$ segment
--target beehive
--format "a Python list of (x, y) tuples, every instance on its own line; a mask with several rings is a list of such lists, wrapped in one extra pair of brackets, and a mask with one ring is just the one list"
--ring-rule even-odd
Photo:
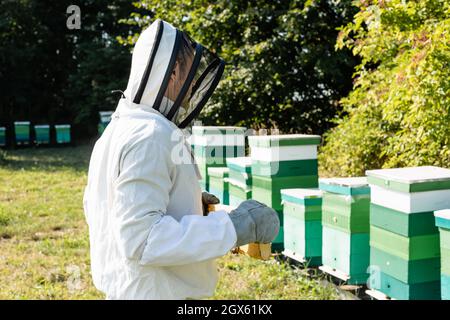
[(50, 126), (48, 125), (36, 125), (34, 126), (35, 134), (35, 140), (36, 144), (49, 144), (50, 142)]
[(441, 210), (435, 211), (434, 215), (436, 221), (436, 225), (439, 229), (440, 233), (440, 237), (441, 265), (441, 296), (442, 300), (450, 300), (450, 208), (445, 210)]
[(59, 144), (66, 144), (71, 142), (71, 126), (67, 124), (63, 124), (61, 125), (55, 125), (56, 139), (56, 143)]
[(370, 263), (371, 267), (371, 274), (369, 285), (372, 289), (380, 291), (388, 297), (396, 299), (440, 299), (440, 253), (438, 229), (435, 225), (433, 211), (450, 207), (450, 170), (431, 166), (419, 167), (373, 170), (366, 171), (371, 189), (371, 237), (370, 241), (371, 251)]
[(241, 202), (252, 198), (252, 194), (251, 190), (252, 186), (251, 163), (251, 157), (237, 157), (235, 158), (227, 158), (227, 166), (229, 169), (229, 176), (228, 180), (229, 184), (229, 195), (230, 205), (237, 207)]
[(6, 146), (6, 128), (4, 127), (0, 127), (0, 146)]
[(110, 123), (112, 114), (115, 112), (111, 111), (100, 111), (99, 114), (98, 133), (101, 135), (104, 131), (109, 123)]
[(294, 135), (249, 136), (250, 153), (252, 172), (252, 198), (266, 204), (278, 212), (280, 218), (281, 224), (280, 232), (271, 247), (275, 251), (283, 251), (284, 228), (281, 200), (281, 189), (294, 188), (317, 188), (318, 182), (317, 147), (321, 140), (320, 136), (312, 135), (292, 134)]
[(283, 254), (293, 259), (304, 263), (309, 266), (317, 266), (321, 265), (322, 259), (322, 229), (321, 216), (322, 194), (320, 190), (316, 189), (298, 189), (282, 189), (281, 192), (283, 208), (284, 232), (284, 249)]
[(366, 282), (368, 277), (367, 269), (369, 265), (369, 220), (370, 190), (365, 177), (358, 177), (354, 178), (341, 178), (319, 179), (319, 188), (323, 191), (322, 206), (322, 220), (323, 230), (322, 259), (323, 265), (322, 269), (327, 272), (337, 275), (349, 284), (362, 284)]
[(209, 184), (210, 182), (209, 188), (209, 192), (213, 194), (220, 199), (220, 203), (225, 205), (229, 205), (229, 194), (228, 179), (229, 169), (226, 167), (208, 167)]
[(209, 190), (209, 186), (208, 167), (223, 167), (227, 165), (227, 158), (242, 157), (245, 153), (245, 128), (241, 127), (199, 126), (193, 126), (192, 130), (192, 134), (189, 140), (193, 148), (194, 155), (203, 180), (200, 181), (201, 187), (205, 190)]
[(19, 145), (28, 145), (30, 142), (30, 122), (28, 121), (20, 121), (14, 123), (15, 129), (15, 136), (16, 144)]

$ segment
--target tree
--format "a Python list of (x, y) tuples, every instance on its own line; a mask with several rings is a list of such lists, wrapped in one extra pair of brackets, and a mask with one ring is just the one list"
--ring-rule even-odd
[(66, 21), (69, 16), (65, 11), (72, 1), (28, 0), (2, 0), (0, 4), (0, 75), (2, 90), (0, 97), (0, 125), (6, 125), (11, 129), (12, 121), (29, 120), (34, 124), (45, 123), (72, 123), (75, 137), (91, 136), (95, 134), (98, 120), (98, 110), (105, 109), (114, 110), (119, 97), (111, 94), (111, 89), (122, 89), (127, 82), (131, 60), (129, 49), (117, 43), (116, 36), (137, 32), (137, 28), (117, 23), (121, 18), (128, 17), (130, 13), (136, 9), (129, 0), (81, 0), (76, 2), (81, 10), (81, 29), (69, 30), (66, 26)]
[(448, 31), (450, 26), (450, 5), (448, 1), (441, 0), (407, 1), (398, 0), (384, 1), (361, 1), (353, 21), (341, 30), (338, 42), (338, 48), (349, 48), (363, 59), (358, 67), (353, 91), (342, 102), (345, 115), (337, 122), (337, 126), (326, 135), (326, 144), (319, 159), (322, 167), (322, 172), (331, 175), (364, 175), (365, 169), (426, 165), (450, 167), (450, 35)]
[[(188, 32), (195, 40), (218, 53), (228, 64), (218, 88), (202, 114), (203, 123), (222, 125), (240, 125), (256, 128), (277, 128), (284, 132), (305, 132), (323, 133), (330, 125), (330, 121), (338, 110), (337, 101), (349, 91), (352, 85), (351, 77), (356, 60), (349, 51), (343, 50), (336, 53), (334, 46), (338, 32), (336, 28), (348, 22), (353, 14), (351, 1), (314, 1), (294, 0), (260, 1), (220, 0), (215, 1), (197, 0), (170, 0), (166, 1), (150, 0), (142, 0), (136, 4), (139, 9), (151, 10), (155, 14), (153, 19), (141, 14), (133, 14), (126, 22), (138, 26), (146, 26), (156, 18), (161, 18)], [(126, 38), (120, 38), (120, 42), (130, 44), (136, 41), (137, 35)]]

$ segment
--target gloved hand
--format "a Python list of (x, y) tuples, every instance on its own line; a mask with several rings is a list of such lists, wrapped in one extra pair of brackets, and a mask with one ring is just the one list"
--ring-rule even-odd
[(252, 243), (269, 243), (273, 241), (279, 233), (280, 223), (277, 212), (270, 208), (264, 204), (254, 200), (246, 200), (239, 205), (236, 209), (231, 211), (229, 215), (235, 227), (237, 236), (237, 240), (236, 247)]
[(220, 203), (220, 200), (214, 195), (207, 192), (202, 192), (202, 197), (203, 211), (203, 215), (206, 216), (208, 215), (208, 205), (211, 205)]

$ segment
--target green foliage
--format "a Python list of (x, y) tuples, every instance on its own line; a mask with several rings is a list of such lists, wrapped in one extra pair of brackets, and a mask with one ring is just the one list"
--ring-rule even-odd
[[(203, 123), (222, 125), (240, 125), (256, 128), (278, 128), (283, 132), (313, 132), (320, 133), (327, 129), (337, 110), (337, 101), (351, 89), (351, 76), (356, 61), (349, 51), (335, 51), (334, 46), (338, 32), (336, 28), (350, 21), (354, 8), (349, 0), (343, 1), (266, 0), (262, 1), (220, 0), (213, 1), (199, 0), (141, 0), (136, 4), (139, 9), (148, 9), (155, 13), (154, 18), (161, 18), (188, 32), (194, 39), (216, 52), (229, 63), (218, 88), (202, 114)], [(142, 27), (147, 25), (154, 20), (145, 15), (135, 13), (124, 22)], [(136, 41), (137, 35), (118, 39), (124, 43), (132, 43)]]
[(320, 156), (321, 170), (326, 175), (363, 175), (366, 169), (426, 165), (450, 167), (450, 2), (442, 0), (404, 1), (400, 0), (382, 1), (375, 0), (359, 2), (359, 11), (355, 16), (353, 22), (341, 29), (337, 46), (341, 48), (349, 48), (363, 59), (357, 69), (353, 91), (342, 102), (344, 114), (337, 124), (326, 136), (326, 144)]

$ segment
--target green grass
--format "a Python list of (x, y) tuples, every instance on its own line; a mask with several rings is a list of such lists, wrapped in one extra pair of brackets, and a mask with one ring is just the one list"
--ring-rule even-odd
[[(86, 179), (91, 146), (86, 145), (77, 147), (34, 149), (33, 148), (8, 151), (5, 156), (5, 160), (0, 165), (0, 299), (103, 299), (104, 295), (93, 286), (90, 273), (88, 229), (84, 219), (82, 204), (82, 197)], [(285, 263), (274, 259), (265, 262), (238, 255), (229, 254), (217, 261), (221, 275), (214, 299), (334, 299), (339, 297), (335, 288), (324, 283), (321, 276), (307, 276), (304, 270), (291, 268)]]

